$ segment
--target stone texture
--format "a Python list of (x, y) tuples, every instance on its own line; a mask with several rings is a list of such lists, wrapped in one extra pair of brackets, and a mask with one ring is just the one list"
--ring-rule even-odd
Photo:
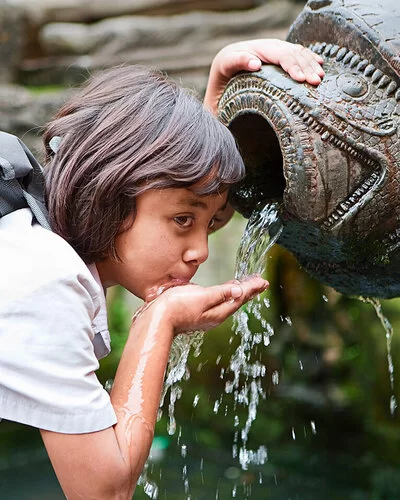
[(49, 81), (60, 83), (79, 83), (86, 72), (123, 63), (139, 63), (151, 65), (167, 71), (171, 76), (194, 75), (188, 80), (189, 85), (198, 84), (199, 74), (204, 86), (207, 71), (213, 57), (218, 50), (228, 43), (246, 38), (267, 37), (276, 36), (284, 39), (289, 24), (296, 16), (300, 9), (289, 0), (268, 3), (257, 8), (242, 12), (219, 13), (215, 12), (194, 12), (173, 16), (126, 16), (102, 21), (91, 25), (60, 23), (45, 25), (40, 35), (42, 47), (47, 54), (47, 58), (27, 59), (22, 66), (22, 82), (32, 84), (45, 84)]
[(42, 149), (40, 135), (43, 127), (51, 118), (57, 110), (71, 93), (73, 91), (52, 91), (37, 95), (19, 85), (3, 84), (0, 87), (0, 117), (1, 129), (19, 136), (40, 159)]
[(95, 24), (61, 23), (47, 24), (40, 33), (40, 41), (47, 55), (72, 54), (87, 54), (114, 55), (146, 48), (164, 48), (177, 46), (183, 44), (202, 50), (202, 44), (206, 44), (220, 37), (238, 37), (261, 32), (273, 28), (287, 26), (288, 19), (294, 19), (292, 3), (284, 0), (267, 4), (260, 7), (243, 12), (218, 13), (214, 12), (195, 12), (172, 16), (126, 16), (104, 20)]
[(368, 0), (333, 0), (317, 2), (310, 0), (292, 26), (287, 39), (292, 42), (303, 44), (322, 56), (325, 75), (319, 86), (312, 86), (293, 80), (275, 65), (264, 65), (258, 72), (237, 74), (227, 86), (219, 102), (220, 119), (234, 133), (246, 166), (246, 179), (231, 192), (231, 202), (240, 213), (249, 215), (256, 207), (278, 201), (283, 229), (277, 242), (295, 255), (301, 266), (317, 279), (342, 293), (354, 296), (392, 298), (400, 296), (400, 121), (399, 112), (400, 90), (400, 12), (398, 0), (375, 2)]
[[(259, 37), (272, 37), (285, 38), (287, 29), (300, 10), (300, 6), (288, 0), (266, 2), (262, 0), (116, 0), (94, 0), (87, 2), (71, 0), (0, 0), (0, 20), (2, 39), (0, 49), (3, 66), (0, 81), (36, 86), (61, 85), (68, 88), (85, 80), (92, 71), (119, 64), (146, 64), (164, 70), (183, 85), (197, 90), (200, 95), (204, 92), (209, 68), (213, 57), (222, 46), (234, 41)], [(2, 129), (19, 135), (37, 155), (41, 150), (40, 131), (70, 92), (48, 92), (44, 89), (34, 94), (18, 85), (2, 85), (0, 89), (0, 121)], [(25, 24), (20, 8), (24, 8), (29, 18), (29, 23)], [(206, 8), (213, 9), (207, 12), (192, 10)], [(21, 55), (21, 48), (25, 45), (25, 59)], [(18, 79), (14, 77), (14, 69), (18, 69)], [(238, 12), (231, 9), (248, 9)], [(64, 21), (79, 21), (71, 24)], [(5, 11), (8, 17), (5, 23)]]
[(7, 0), (0, 0), (0, 58), (1, 64), (0, 79), (0, 83), (11, 82), (15, 76), (16, 71), (21, 62), (22, 50), (24, 43), (24, 30), (25, 22), (23, 13), (20, 9), (10, 6)]
[(256, 0), (132, 0), (93, 0), (89, 1), (75, 0), (9, 0), (10, 4), (20, 7), (27, 13), (31, 22), (36, 25), (41, 25), (51, 22), (92, 22), (109, 17), (136, 14), (168, 15), (195, 10), (225, 10), (248, 9), (262, 3)]

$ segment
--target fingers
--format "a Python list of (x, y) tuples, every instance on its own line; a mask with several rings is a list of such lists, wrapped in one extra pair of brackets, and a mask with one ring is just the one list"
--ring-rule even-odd
[(233, 44), (221, 50), (216, 59), (220, 66), (220, 73), (225, 78), (226, 82), (239, 71), (256, 71), (261, 68), (262, 62), (256, 52), (241, 48), (240, 44)]
[(220, 304), (237, 302), (237, 308), (238, 307), (252, 298), (256, 295), (268, 289), (269, 283), (258, 275), (253, 275), (241, 281), (235, 280), (222, 285), (209, 288), (210, 294), (209, 310)]
[(171, 288), (167, 290), (149, 304), (149, 308), (143, 310), (142, 314), (149, 310), (149, 314), (154, 314), (155, 309), (160, 317), (167, 318), (176, 333), (201, 329), (207, 330), (221, 323), (254, 296), (264, 291), (269, 286), (268, 282), (255, 274), (241, 281), (233, 280), (222, 285), (205, 288), (194, 284), (188, 284)]
[[(309, 83), (313, 84), (317, 84), (321, 82), (321, 80), (325, 73), (321, 65), (323, 63), (323, 59), (319, 55), (314, 53), (310, 50), (300, 45), (295, 45), (295, 59), (299, 68), (299, 73), (302, 73), (304, 75), (304, 79)], [(296, 62), (294, 66), (296, 69)]]
[(321, 56), (300, 45), (276, 39), (257, 39), (230, 44), (221, 50), (215, 57), (211, 66), (209, 78), (204, 100), (204, 104), (212, 113), (216, 114), (219, 100), (228, 81), (237, 73), (241, 71), (259, 71), (263, 63), (279, 65), (295, 80), (301, 82), (306, 82), (313, 85), (319, 85), (324, 75), (322, 67), (323, 60)]
[(323, 61), (322, 57), (301, 45), (288, 42), (276, 39), (261, 39), (236, 43), (226, 47), (226, 53), (221, 52), (223, 60), (228, 63), (224, 73), (228, 76), (232, 76), (236, 72), (240, 70), (257, 71), (261, 68), (261, 63), (267, 63), (279, 65), (294, 79), (301, 82), (306, 81), (311, 84), (316, 85), (320, 83), (324, 75), (324, 71), (322, 67)]
[(244, 304), (267, 289), (269, 285), (267, 281), (258, 276), (254, 276), (235, 284), (230, 284), (230, 290), (225, 290), (221, 296), (219, 303), (215, 304), (207, 311), (206, 316), (210, 324), (216, 324), (221, 322), (233, 314)]
[(321, 65), (323, 60), (319, 55), (314, 53), (310, 50), (300, 45), (295, 45), (284, 42), (284, 44), (280, 46), (276, 57), (278, 62), (275, 64), (280, 64), (283, 69), (295, 80), (301, 82), (305, 81), (313, 85), (318, 85), (321, 81), (325, 73)]
[(237, 50), (232, 53), (231, 57), (227, 64), (225, 69), (225, 73), (229, 78), (239, 71), (259, 71), (262, 65), (262, 61), (257, 54), (249, 51), (243, 50)]

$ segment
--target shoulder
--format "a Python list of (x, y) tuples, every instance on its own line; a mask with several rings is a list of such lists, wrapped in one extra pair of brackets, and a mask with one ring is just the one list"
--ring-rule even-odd
[(36, 224), (32, 224), (32, 215), (29, 209), (21, 209), (0, 219), (0, 265), (1, 273), (4, 278), (0, 284), (0, 291), (3, 286), (9, 301), (13, 299), (13, 295), (20, 296), (49, 288), (49, 294), (59, 294), (63, 290), (86, 295), (89, 302), (93, 302), (94, 309), (99, 307), (98, 296), (101, 292), (100, 287), (83, 261), (70, 245), (60, 237)]

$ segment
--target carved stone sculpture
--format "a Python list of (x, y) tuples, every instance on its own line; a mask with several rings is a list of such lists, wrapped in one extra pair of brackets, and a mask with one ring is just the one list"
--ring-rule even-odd
[(220, 101), (219, 116), (236, 137), (246, 164), (247, 177), (234, 193), (233, 205), (247, 217), (257, 205), (281, 200), (280, 216), (284, 226), (278, 242), (294, 254), (302, 266), (318, 279), (346, 294), (385, 297), (400, 296), (400, 143), (399, 139), (400, 111), (400, 7), (397, 0), (383, 0), (376, 2), (365, 0), (310, 0), (289, 31), (288, 40), (307, 46), (324, 57), (325, 78), (318, 87), (295, 82), (280, 69), (265, 64), (259, 72), (238, 75), (230, 81)]

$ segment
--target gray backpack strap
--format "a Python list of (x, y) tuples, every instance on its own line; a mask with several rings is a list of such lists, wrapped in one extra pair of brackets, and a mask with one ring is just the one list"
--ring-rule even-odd
[(0, 217), (5, 215), (20, 208), (29, 207), (39, 224), (49, 230), (48, 214), (44, 198), (44, 182), (43, 169), (26, 146), (15, 136), (4, 132), (0, 132)]

